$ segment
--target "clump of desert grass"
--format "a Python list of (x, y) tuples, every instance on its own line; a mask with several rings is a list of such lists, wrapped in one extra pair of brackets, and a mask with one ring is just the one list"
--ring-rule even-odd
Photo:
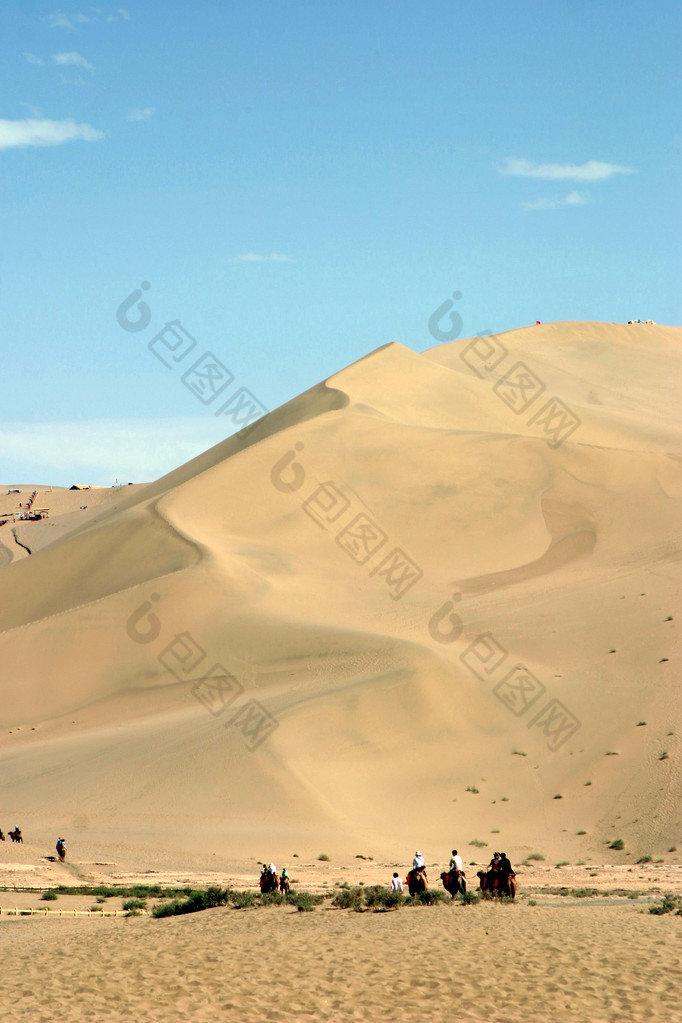
[(290, 891), (286, 898), (286, 902), (296, 907), (299, 912), (311, 912), (324, 901), (324, 895), (314, 895), (308, 892), (296, 892)]
[(653, 906), (649, 907), (649, 913), (655, 915), (663, 915), (671, 913), (675, 913), (675, 915), (682, 916), (682, 896), (669, 893), (664, 895), (661, 901)]
[(191, 913), (226, 905), (231, 893), (229, 889), (222, 889), (217, 886), (211, 886), (204, 891), (198, 890), (191, 893), (186, 900), (174, 900), (155, 906), (152, 910), (152, 915), (157, 918)]

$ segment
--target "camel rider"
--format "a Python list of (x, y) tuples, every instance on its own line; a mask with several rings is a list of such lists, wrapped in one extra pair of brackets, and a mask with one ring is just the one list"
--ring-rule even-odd
[(414, 872), (425, 871), (425, 863), (424, 858), (420, 852), (416, 850), (413, 862), (413, 868), (412, 868)]
[(509, 887), (509, 877), (514, 874), (513, 868), (504, 851), (500, 855), (499, 867), (502, 889), (508, 893)]
[(500, 852), (494, 852), (494, 855), (488, 866), (488, 871), (498, 871), (500, 868)]
[(283, 868), (282, 870), (281, 877), (282, 880), (288, 880), (289, 876), (288, 873), (287, 868)]
[(271, 862), (268, 866), (267, 871), (273, 877), (276, 873), (276, 868), (275, 864)]
[(461, 856), (458, 853), (456, 849), (452, 849), (452, 854), (449, 865), (449, 869), (450, 873), (456, 871), (461, 873), (463, 870), (463, 864)]

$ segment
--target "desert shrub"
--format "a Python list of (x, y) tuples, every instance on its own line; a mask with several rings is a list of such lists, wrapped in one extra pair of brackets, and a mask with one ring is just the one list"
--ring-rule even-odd
[(473, 891), (469, 889), (461, 896), (461, 903), (467, 905), (477, 904), (480, 900), (480, 895)]
[(363, 893), (361, 888), (357, 887), (355, 888), (343, 888), (338, 891), (332, 900), (332, 905), (337, 908), (344, 909), (351, 909), (359, 912), (363, 906)]
[(646, 855), (636, 861), (637, 864), (643, 864), (653, 862), (652, 856)]
[(296, 907), (299, 912), (309, 912), (314, 910), (314, 908), (322, 903), (324, 897), (321, 895), (314, 895), (308, 892), (290, 892), (287, 901)]
[(479, 794), (479, 789), (475, 786), (467, 786), (466, 790), (464, 791), (470, 792), (474, 794)]
[(670, 853), (673, 853), (677, 851), (677, 847), (674, 845), (668, 849), (669, 854)]
[(45, 901), (53, 901), (58, 899), (58, 895), (56, 891), (50, 890), (42, 893), (41, 899)]
[(613, 841), (609, 846), (610, 849), (619, 850), (623, 850), (625, 845), (623, 840), (619, 838)]
[(451, 903), (451, 897), (444, 891), (436, 889), (430, 889), (425, 891), (416, 893), (412, 896), (408, 896), (404, 901), (404, 905), (424, 905), (429, 906), (441, 903)]
[(231, 894), (229, 890), (220, 888), (216, 886), (212, 886), (204, 891), (200, 890), (192, 891), (188, 898), (184, 900), (173, 900), (154, 907), (151, 913), (155, 918), (196, 912), (226, 904)]
[(116, 897), (127, 898), (131, 897), (140, 898), (154, 897), (159, 898), (177, 898), (182, 895), (187, 896), (192, 894), (193, 889), (189, 886), (162, 889), (160, 885), (141, 885), (121, 886), (100, 885), (92, 886), (83, 885), (79, 886), (59, 885), (56, 890), (59, 894), (100, 896), (104, 898)]
[(476, 847), (485, 847), (489, 844), (484, 841), (476, 839), (472, 839), (474, 840), (470, 840), (469, 845)]
[(287, 900), (285, 894), (278, 891), (261, 894), (260, 899), (261, 905), (280, 905), (285, 904)]
[(330, 859), (329, 855), (325, 853), (322, 853), (317, 856), (318, 861), (330, 861)]
[(570, 865), (570, 861), (559, 861), (555, 866), (555, 868), (559, 868), (564, 866), (566, 865)]
[(655, 915), (663, 915), (677, 910), (677, 915), (682, 915), (682, 897), (667, 893), (659, 903), (653, 906), (649, 907), (649, 913)]
[(123, 910), (146, 909), (146, 901), (135, 898), (133, 898), (123, 902)]
[(246, 890), (248, 891), (243, 891), (233, 892), (231, 895), (231, 902), (236, 909), (251, 908), (255, 906), (257, 902), (257, 896), (255, 892)]
[(365, 888), (364, 892), (365, 904), (368, 909), (378, 910), (395, 908), (403, 904), (404, 897), (401, 893), (381, 886), (373, 886)]
[(103, 910), (102, 905), (98, 904), (97, 904), (90, 906), (90, 912), (103, 912)]
[(526, 860), (531, 861), (545, 861), (545, 856), (540, 853), (530, 853), (526, 858)]

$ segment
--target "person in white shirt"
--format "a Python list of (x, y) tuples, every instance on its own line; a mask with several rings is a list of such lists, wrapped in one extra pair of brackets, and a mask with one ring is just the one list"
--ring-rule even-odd
[(397, 872), (394, 872), (393, 877), (391, 883), (391, 890), (402, 893), (403, 891), (403, 882)]
[(425, 862), (423, 856), (418, 850), (415, 854), (413, 861), (413, 870), (419, 870), (425, 868)]
[(275, 864), (271, 862), (268, 867), (268, 871), (271, 875), (275, 875), (276, 873), (276, 868)]
[(449, 867), (449, 871), (457, 870), (461, 872), (463, 869), (463, 864), (461, 856), (458, 853), (456, 849), (452, 849), (452, 856), (450, 860)]

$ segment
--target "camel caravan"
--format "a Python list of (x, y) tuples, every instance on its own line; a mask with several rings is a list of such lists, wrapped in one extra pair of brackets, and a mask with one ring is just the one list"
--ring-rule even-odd
[[(513, 899), (516, 897), (516, 876), (511, 864), (505, 853), (495, 852), (493, 857), (486, 870), (478, 870), (479, 888), (483, 894), (492, 897), (505, 897)], [(465, 896), (467, 889), (466, 877), (461, 857), (455, 848), (452, 853), (448, 870), (440, 873), (440, 879), (445, 889), (453, 899), (459, 894)], [(428, 889), (428, 881), (423, 856), (417, 850), (413, 862), (413, 866), (407, 876), (408, 894), (413, 895)]]
[[(516, 876), (511, 864), (505, 853), (495, 853), (486, 870), (477, 871), (481, 893), (489, 897), (504, 897), (514, 899), (517, 891)], [(440, 879), (445, 889), (453, 899), (459, 894), (463, 896), (467, 891), (467, 883), (461, 857), (454, 848), (448, 869), (440, 874)], [(279, 876), (274, 863), (263, 864), (259, 882), (261, 893), (266, 894), (278, 891), (286, 895), (290, 889), (290, 880), (286, 867)], [(424, 858), (418, 850), (414, 856), (412, 868), (408, 873), (404, 883), (411, 897), (428, 890), (428, 879)], [(403, 892), (403, 881), (395, 872), (391, 882), (391, 891)]]

